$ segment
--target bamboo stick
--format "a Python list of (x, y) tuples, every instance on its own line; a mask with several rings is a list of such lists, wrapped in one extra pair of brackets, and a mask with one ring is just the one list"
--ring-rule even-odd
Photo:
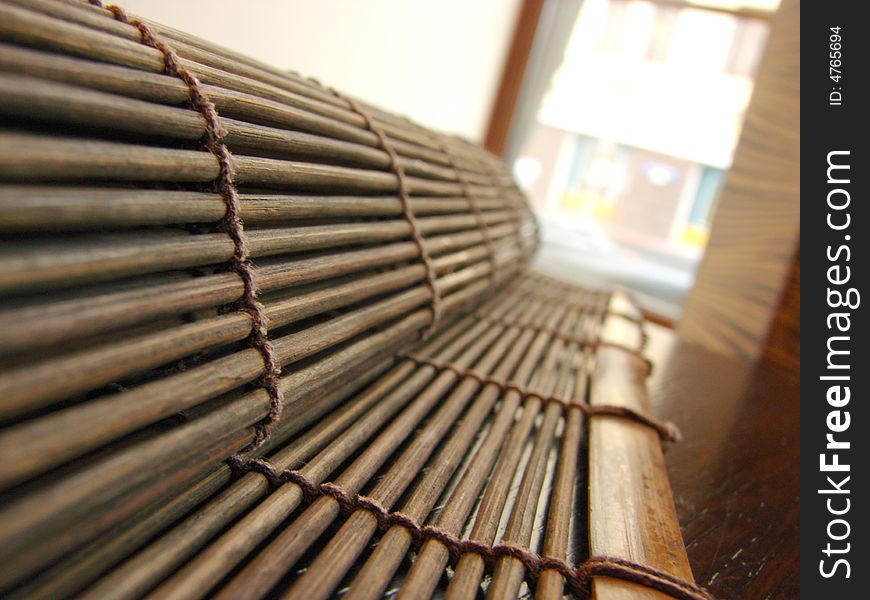
[[(360, 544), (359, 540), (356, 536), (361, 535), (365, 536), (365, 530), (361, 530), (357, 528), (352, 528), (346, 527), (345, 531), (348, 531), (348, 534), (353, 533), (353, 536), (349, 539), (356, 540), (354, 543)], [(559, 292), (551, 292), (549, 293), (538, 294), (542, 300), (551, 301), (554, 295), (557, 296)], [(385, 548), (384, 552), (386, 552), (388, 548), (393, 547), (395, 552), (395, 548), (390, 541), (391, 538), (385, 538), (381, 540), (382, 547)], [(384, 558), (387, 555), (379, 554), (380, 550), (377, 550), (375, 556), (379, 558)], [(558, 587), (553, 589), (557, 589), (561, 590), (562, 581), (559, 581), (554, 584)], [(435, 491), (422, 486), (421, 489), (426, 489), (429, 494), (435, 493)], [(566, 353), (562, 353), (565, 357), (570, 356), (575, 356), (571, 351)], [(343, 560), (348, 560), (352, 559), (352, 555), (350, 556), (345, 555)], [(445, 468), (449, 467), (455, 469), (455, 466), (450, 467), (449, 461), (445, 464)], [(398, 533), (393, 533), (392, 536), (394, 537), (398, 537), (402, 534)], [(431, 481), (427, 475), (422, 481)], [(335, 540), (341, 538), (334, 538), (332, 544), (338, 544)], [(331, 578), (335, 578), (337, 575), (337, 573), (333, 573)], [(593, 314), (600, 314), (600, 311), (593, 311)], [(538, 436), (539, 440), (542, 434), (538, 430)], [(493, 590), (493, 589), (497, 591), (499, 589), (498, 587), (492, 588), (489, 589)], [(445, 471), (441, 471), (441, 476), (444, 476)], [(576, 306), (583, 306), (579, 303), (576, 303)], [(435, 464), (440, 464), (437, 458)], [(413, 500), (413, 495), (409, 500), (409, 502)], [(531, 497), (531, 492), (526, 497)], [(313, 565), (310, 565), (309, 568), (313, 569)], [(544, 577), (542, 579), (546, 577), (547, 573), (544, 573)], [(569, 364), (567, 362), (563, 364), (563, 369), (565, 364)], [(417, 471), (412, 470), (416, 475)], [(550, 508), (553, 509), (553, 505), (551, 504)], [(455, 440), (455, 438), (451, 438), (451, 441)], [(562, 360), (567, 360), (566, 358), (562, 358)], [(365, 541), (365, 537), (363, 536), (363, 541)], [(551, 573), (549, 574), (555, 575), (555, 573)], [(537, 293), (541, 290), (536, 290)], [(554, 495), (556, 492), (554, 488)], [(384, 543), (387, 546), (383, 546)], [(369, 564), (375, 564), (374, 562)], [(336, 570), (340, 572), (340, 569)], [(313, 573), (316, 571), (310, 571)], [(402, 460), (398, 462), (403, 462)], [(415, 477), (415, 475), (411, 477)], [(416, 479), (413, 481), (417, 481)], [(497, 585), (497, 583), (493, 585)], [(473, 458), (472, 463), (473, 465)], [(317, 590), (317, 588), (314, 589)]]
[[(547, 472), (547, 464), (557, 426), (562, 412), (562, 407), (556, 403), (549, 403), (544, 409), (543, 420), (536, 433), (530, 457), (524, 468), (524, 475), (517, 495), (514, 499), (507, 528), (502, 538), (502, 542), (524, 547), (531, 547), (532, 530), (538, 510), (538, 505)], [(514, 557), (506, 556), (497, 560), (487, 592), (487, 599), (517, 598), (524, 580), (525, 573), (523, 565)], [(558, 395), (570, 398), (572, 382), (567, 361), (563, 361), (555, 370), (552, 391)]]
[[(113, 279), (129, 276), (222, 263), (232, 259), (235, 245), (226, 233), (192, 234), (184, 232), (155, 231), (123, 235), (93, 235), (75, 240), (63, 239), (48, 241), (30, 247), (21, 244), (3, 253), (0, 265), (0, 290), (16, 291), (51, 287), (67, 287), (74, 284)], [(255, 258), (382, 243), (406, 239), (412, 228), (406, 220), (250, 230), (247, 234), (248, 247)], [(470, 232), (482, 238), (475, 219), (471, 214), (450, 216), (424, 217), (419, 220), (424, 233)], [(485, 221), (501, 224), (508, 218), (503, 212), (486, 213)], [(495, 234), (506, 232), (504, 227)]]
[[(263, 73), (278, 85), (287, 85), (287, 89), (297, 90), (303, 95), (346, 108), (345, 102), (312, 80), (303, 78), (292, 72), (282, 71), (245, 56), (196, 37), (149, 20), (144, 19), (154, 30), (181, 45), (180, 49), (184, 55), (198, 60), (204, 64), (233, 71), (232, 66), (254, 67), (254, 71), (248, 71), (254, 78)], [(77, 15), (61, 10), (57, 3), (50, 0), (39, 0), (34, 3), (21, 2), (26, 5), (45, 7), (41, 9), (48, 14), (61, 16), (131, 40), (139, 40), (139, 34), (136, 30), (117, 23), (108, 11), (72, 0), (65, 0), (65, 4), (70, 4), (78, 9), (102, 14), (106, 19), (101, 21), (89, 18), (85, 15)], [(366, 109), (389, 122), (401, 125), (408, 125), (407, 121), (382, 110), (375, 106), (364, 105)], [(293, 79), (292, 83), (288, 85), (287, 78)], [(197, 49), (205, 52), (195, 53)]]
[[(180, 105), (187, 102), (189, 91), (183, 82), (170, 76), (8, 45), (0, 42), (0, 70), (117, 94), (163, 104)], [(274, 126), (293, 131), (302, 131), (343, 141), (361, 144), (374, 148), (378, 146), (377, 136), (366, 129), (328, 118), (279, 102), (263, 98), (241, 91), (230, 90), (216, 86), (204, 85), (204, 89), (221, 115), (258, 124)], [(438, 166), (449, 166), (449, 160), (441, 153), (399, 140), (390, 139), (401, 158), (419, 160)], [(475, 161), (466, 159), (460, 162), (468, 171), (468, 177), (478, 183), (486, 182)]]
[[(170, 353), (160, 354), (166, 343), (173, 341), (178, 329), (172, 329), (166, 334), (149, 335), (88, 350), (81, 353), (26, 366), (6, 373), (0, 388), (3, 399), (1, 414), (6, 417), (44, 407), (70, 394), (81, 393), (141, 371), (153, 365), (165, 363)], [(432, 294), (424, 284), (409, 290), (294, 334), (272, 340), (281, 364), (297, 361), (399, 316), (427, 302)], [(192, 382), (200, 377), (199, 370), (219, 370), (221, 377), (239, 386), (260, 375), (261, 358), (256, 350), (246, 349), (180, 375)], [(220, 344), (244, 338), (250, 330), (249, 318), (238, 315), (219, 320), (214, 336), (220, 336), (213, 342)], [(182, 335), (205, 335), (204, 327), (198, 323), (182, 329)], [(179, 383), (175, 376), (158, 381), (159, 386)], [(33, 380), (42, 380), (38, 389), (28, 384)]]
[[(0, 178), (9, 180), (118, 181), (200, 183), (211, 183), (219, 174), (217, 161), (213, 155), (203, 151), (155, 147), (116, 142), (42, 136), (6, 132), (0, 134)], [(304, 191), (351, 191), (372, 193), (397, 191), (396, 175), (380, 171), (257, 157), (238, 154), (233, 157), (237, 185), (244, 186), (291, 188)], [(457, 183), (412, 177), (406, 177), (411, 194), (457, 196), (462, 193)], [(477, 185), (472, 187), (473, 193), (483, 197), (495, 196), (496, 192), (490, 188)]]
[[(108, 554), (117, 560), (118, 554), (117, 544), (121, 543), (122, 548), (131, 544), (141, 543), (153, 535), (147, 533), (149, 527), (162, 528), (174, 512), (173, 502), (165, 507), (172, 510), (163, 510), (154, 515), (156, 523), (148, 525), (149, 518), (143, 521), (135, 520), (131, 531), (117, 539), (115, 530), (107, 532), (104, 540), (98, 539), (42, 575), (35, 581), (36, 589), (53, 589), (60, 585), (79, 585), (76, 578), (87, 577), (89, 571), (104, 570), (113, 563), (100, 561), (100, 555)], [(318, 401), (317, 411), (305, 410), (296, 418), (284, 420), (278, 430), (279, 434), (285, 437), (291, 432), (300, 428), (311, 422), (320, 413), (320, 409), (335, 405), (347, 396), (346, 391), (365, 384), (368, 380), (376, 376), (393, 361), (375, 357), (352, 370), (357, 377), (348, 377), (349, 381), (342, 383), (345, 387), (336, 391), (331, 391)], [(212, 475), (223, 481), (229, 476), (230, 470), (225, 464), (221, 464)], [(204, 493), (198, 483), (189, 491), (201, 499)], [(18, 589), (23, 595), (28, 596), (27, 590), (32, 586), (26, 586)], [(63, 568), (71, 562), (73, 566), (69, 569)], [(163, 504), (167, 499), (159, 499), (158, 503)], [(42, 596), (42, 592), (32, 594), (38, 597)], [(92, 554), (96, 549), (96, 555)]]
[[(148, 21), (150, 25), (161, 33), (173, 39), (177, 39), (195, 47), (207, 50), (213, 53), (230, 57), (237, 61), (269, 71), (275, 74), (286, 75), (284, 71), (240, 53), (235, 52), (219, 45), (164, 25)], [(113, 31), (109, 28), (114, 20), (111, 14), (104, 9), (90, 3), (79, 0), (62, 0), (62, 3), (83, 11), (89, 11), (102, 17), (100, 25), (108, 31)], [(52, 14), (67, 14), (58, 12), (62, 7), (57, 5), (61, 3), (46, 3), (50, 8)], [(300, 81), (306, 84), (306, 79)]]
[[(146, 494), (135, 493), (135, 485), (146, 483), (128, 476), (125, 487), (112, 494), (111, 501), (117, 502), (121, 510), (111, 511), (109, 502), (90, 502), (88, 517), (81, 519), (75, 518), (80, 511), (65, 511), (67, 516), (61, 515), (59, 519), (43, 521), (39, 518), (54, 505), (68, 503), (74, 492), (64, 485), (77, 478), (66, 479), (57, 487), (63, 494), (62, 498), (54, 499), (52, 494), (35, 494), (42, 499), (30, 504), (28, 496), (4, 506), (3, 514), (19, 516), (15, 521), (4, 521), (3, 526), (5, 568), (0, 575), (0, 587), (5, 587), (22, 580), (36, 570), (49, 564), (66, 550), (71, 549), (116, 524), (118, 520), (134, 515), (157, 499), (175, 495), (188, 486), (205, 472), (212, 469), (224, 456), (245, 445), (245, 432), (234, 431), (228, 435), (216, 431), (209, 442), (193, 450), (189, 449), (175, 454), (176, 468), (157, 468), (157, 480), (149, 478), (152, 490)], [(66, 518), (70, 516), (75, 517), (71, 522)], [(7, 537), (10, 530), (14, 533)]]
[[(179, 33), (164, 26), (156, 25), (159, 32), (173, 41), (173, 45), (182, 56), (196, 60), (206, 65), (221, 69), (281, 87), (312, 99), (337, 106), (346, 106), (340, 100), (311, 86), (288, 77), (286, 73), (254, 63), (250, 59), (241, 61), (234, 57), (227, 56), (224, 52), (216, 53), (199, 44), (194, 45), (189, 42), (190, 36), (180, 36)], [(29, 8), (38, 10), (48, 15), (62, 18), (67, 22), (77, 23), (141, 44), (141, 33), (134, 27), (118, 21), (110, 11), (80, 3), (68, 5), (64, 3), (47, 0), (20, 3)]]
[[(514, 478), (525, 445), (541, 407), (541, 398), (531, 397), (525, 402), (522, 413), (508, 439), (483, 496), (470, 533), (470, 538), (489, 544), (494, 543), (501, 514), (507, 500), (509, 487)], [(447, 598), (465, 598), (475, 596), (478, 592), (484, 569), (483, 558), (475, 554), (466, 554), (460, 558), (455, 568), (454, 575), (446, 592)], [(562, 348), (562, 341), (555, 340), (551, 345), (540, 370), (536, 372), (533, 388), (542, 388), (546, 394), (548, 388), (553, 386), (552, 373)], [(576, 315), (565, 327), (567, 331), (572, 331), (577, 325)]]
[[(39, 74), (50, 79), (61, 81), (72, 81), (93, 87), (142, 95), (169, 85), (181, 96), (175, 98), (176, 103), (186, 100), (187, 90), (177, 81), (165, 76), (156, 76), (158, 80), (143, 80), (147, 74), (116, 69), (107, 76), (106, 66), (95, 67), (86, 61), (77, 61), (53, 55), (47, 57), (43, 54), (0, 45), (0, 65), (4, 70), (31, 75)], [(214, 99), (221, 113), (279, 125), (287, 125), (316, 133), (330, 134), (337, 138), (377, 146), (377, 139), (371, 132), (361, 129), (352, 129), (348, 131), (338, 122), (323, 121), (322, 117), (308, 113), (299, 114), (292, 109), (279, 103), (272, 105), (262, 98), (256, 98), (240, 92), (229, 92), (225, 89), (205, 86), (209, 96)], [(491, 173), (494, 159), (490, 157), (482, 162), (477, 149), (465, 144), (453, 145), (452, 152), (460, 154), (458, 159), (427, 151), (423, 148), (394, 140), (397, 149), (404, 157), (419, 159), (432, 163), (452, 166), (456, 161), (464, 169), (469, 169), (464, 178), (477, 184), (488, 180), (481, 173)], [(431, 134), (414, 125), (399, 121), (410, 128), (428, 144), (441, 150), (440, 145), (432, 143)], [(121, 84), (125, 77), (130, 80), (128, 85)], [(23, 71), (20, 64), (28, 65)], [(401, 163), (413, 167), (411, 163)]]
[[(587, 554), (584, 542), (574, 549), (571, 526), (590, 536), (590, 552), (621, 555), (684, 576), (688, 566), (625, 551), (613, 538), (629, 539), (599, 507), (585, 531), (584, 502), (574, 491), (584, 477), (579, 461), (584, 449), (582, 409), (549, 394), (584, 400), (591, 361), (597, 366), (590, 388), (596, 405), (616, 394), (640, 409), (639, 360), (614, 347), (595, 348), (582, 340), (598, 335), (601, 316), (608, 313), (607, 335), (637, 329), (631, 305), (604, 313), (600, 296), (541, 276), (519, 277), (540, 239), (528, 206), (499, 159), (463, 140), (439, 136), (405, 118), (353, 101), (313, 80), (286, 73), (157, 23), (151, 25), (201, 84), (187, 84), (139, 29), (103, 8), (69, 0), (0, 0), (0, 115), (8, 119), (0, 136), (0, 210), (10, 217), (0, 224), (0, 356), (0, 453), (0, 562), (0, 594), (16, 597), (84, 593), (86, 597), (326, 597), (349, 580), (351, 598), (375, 598), (400, 576), (403, 598), (430, 596), (450, 572), (446, 562), (458, 539), (526, 547), (486, 562), (474, 550), (460, 555), (445, 592), (448, 598), (478, 596), (483, 584), (490, 598), (516, 597), (527, 582), (544, 599), (564, 594), (564, 573), (550, 568), (532, 583), (528, 551), (578, 564)], [(656, 444), (647, 428), (606, 417), (591, 419), (589, 510), (614, 493), (654, 503), (634, 486), (649, 475), (658, 494), (670, 494)], [(279, 468), (298, 469), (315, 483), (333, 480), (346, 494), (362, 493), (384, 508), (339, 514), (339, 503), (327, 489), (307, 500), (295, 483), (275, 486), (260, 473), (233, 474), (225, 461), (258, 438), (280, 404), (257, 380), (273, 359), (285, 368), (277, 384), (285, 402), (264, 446), (256, 450)], [(379, 510), (397, 510), (416, 523), (432, 523), (448, 543), (418, 537), (414, 527), (387, 526), (372, 553), (366, 552), (383, 517)], [(441, 307), (446, 326), (422, 347), (442, 363), (396, 357), (426, 332)], [(662, 517), (662, 531), (637, 527), (638, 546), (681, 543), (675, 522)], [(624, 439), (625, 474), (602, 474), (604, 443)], [(596, 578), (595, 592), (651, 592), (618, 581)], [(243, 254), (257, 261), (251, 272), (225, 270)], [(469, 366), (493, 382), (460, 375)], [(219, 161), (218, 137), (232, 154)], [(218, 123), (227, 133), (217, 137), (205, 123)], [(241, 196), (226, 188), (232, 170)], [(611, 426), (624, 428), (604, 440), (599, 433)], [(667, 501), (649, 509), (667, 517)], [(401, 573), (403, 561), (413, 557), (410, 573)]]
[[(111, 124), (112, 135), (120, 131), (158, 139), (162, 138), (194, 142), (202, 139), (206, 132), (205, 121), (199, 113), (188, 109), (171, 107), (111, 94), (16, 75), (0, 74), (0, 116), (35, 119), (66, 125), (77, 125), (104, 128)], [(221, 117), (220, 121), (226, 133), (225, 142), (234, 153), (247, 153), (266, 158), (296, 158), (362, 167), (385, 168), (389, 166), (389, 158), (386, 152), (367, 146), (310, 134), (290, 131)], [(411, 175), (453, 182), (457, 178), (451, 170), (415, 159), (403, 159), (399, 163)]]
[[(97, 229), (189, 224), (219, 223), (225, 217), (226, 207), (224, 200), (216, 193), (188, 191), (56, 187), (23, 185), (8, 185), (0, 189), (0, 209), (5, 217), (0, 224), (3, 232), (24, 231), (81, 231)], [(402, 215), (402, 201), (396, 196), (311, 196), (276, 194), (240, 194), (241, 217), (247, 226), (260, 226), (278, 223), (297, 222), (302, 220), (375, 217), (397, 217)], [(418, 216), (443, 215), (468, 212), (468, 200), (449, 197), (415, 197), (410, 200), (411, 210)], [(482, 211), (502, 209), (502, 202), (494, 198), (482, 198), (475, 201)]]
[[(132, 372), (133, 367), (142, 370), (221, 344), (244, 339), (250, 334), (250, 317), (244, 313), (232, 313), (202, 322), (198, 322), (149, 335), (132, 339), (20, 369), (16, 372), (7, 372), (0, 387), (5, 393), (2, 413), (8, 416), (14, 408), (21, 411), (22, 391), (31, 408), (35, 398), (40, 398), (42, 406), (53, 397), (45, 395), (52, 389), (52, 380), (56, 381), (56, 399), (73, 392), (99, 387), (103, 383), (118, 380)], [(0, 468), (0, 489), (52, 465), (71, 459), (92, 448), (190, 406), (185, 403), (155, 404), (151, 392), (153, 386), (138, 392), (117, 394), (95, 399), (0, 432), (0, 453), (8, 459)], [(295, 297), (276, 305), (266, 305), (272, 327), (287, 324), (310, 313), (324, 312), (387, 291), (397, 283), (401, 286), (422, 280), (421, 267), (413, 266), (379, 276), (362, 278), (336, 288)], [(45, 378), (38, 397), (27, 382)], [(384, 302), (370, 307), (375, 314), (383, 311)], [(306, 352), (315, 353), (319, 348), (308, 345)], [(210, 363), (198, 369), (215, 368)], [(379, 278), (390, 285), (384, 288)], [(385, 311), (378, 316), (389, 318)], [(81, 374), (78, 380), (70, 379)]]
[(218, 468), (175, 498), (161, 499), (139, 514), (141, 519), (133, 523), (127, 522), (98, 538), (67, 559), (62, 561), (35, 579), (28, 581), (21, 587), (7, 594), (6, 598), (49, 598), (70, 597), (94, 577), (98, 575), (118, 556), (148, 537), (157, 533), (167, 520), (178, 518), (196, 506), (202, 499), (214, 493), (230, 480), (231, 474), (228, 468)]
[[(0, 6), (0, 14), (5, 25), (0, 31), (3, 36), (20, 43), (37, 44), (55, 51), (68, 52), (95, 59), (158, 73), (164, 71), (163, 56), (157, 49), (146, 46), (139, 41), (142, 34), (134, 27), (116, 22), (109, 12), (103, 22), (110, 23), (112, 27), (132, 34), (127, 39), (67, 20), (56, 19), (52, 15), (33, 11), (43, 7), (28, 3), (22, 8), (6, 5)], [(234, 79), (240, 87), (281, 95), (307, 107), (332, 116), (341, 116), (345, 113), (335, 105), (341, 103), (326, 93), (319, 92), (321, 99), (314, 99), (309, 96), (311, 86), (295, 86), (283, 79), (271, 78), (269, 83), (242, 75), (202, 64), (183, 58), (186, 67), (203, 80), (216, 79)], [(70, 11), (64, 16), (68, 19), (82, 13), (77, 11)], [(183, 43), (176, 50), (182, 52), (186, 49)], [(288, 87), (296, 87), (292, 92), (284, 90)]]
[[(250, 504), (266, 493), (268, 486), (263, 476), (251, 474), (236, 482), (219, 496), (214, 498), (193, 516), (189, 517), (99, 581), (82, 597), (109, 598), (124, 598), (143, 593), (155, 585), (180, 562), (188, 558), (224, 525), (244, 511)], [(343, 410), (334, 423), (325, 421), (272, 458), (277, 464), (294, 465), (299, 456), (305, 457), (331, 439), (327, 438), (341, 432), (341, 426), (346, 425), (349, 418), (353, 418), (365, 404), (354, 400), (352, 412)], [(381, 396), (367, 392), (358, 400), (368, 400), (368, 404)]]
[[(571, 562), (570, 533), (572, 522), (572, 508), (577, 500), (574, 496), (578, 471), (577, 466), (581, 453), (581, 442), (583, 435), (583, 414), (577, 407), (570, 407), (567, 412), (559, 455), (559, 461), (555, 478), (550, 497), (542, 555)], [(564, 597), (564, 577), (555, 570), (549, 569), (541, 573), (535, 586), (535, 596), (543, 600), (556, 600)], [(588, 370), (585, 366), (591, 363), (593, 353), (586, 351), (581, 358), (584, 368), (578, 370), (574, 393), (575, 398), (585, 402), (588, 385)]]
[[(325, 496), (318, 499), (288, 526), (217, 594), (216, 598), (259, 598), (265, 594), (338, 515), (338, 503), (332, 498)], [(400, 495), (408, 481), (420, 470), (438, 442), (462, 410), (471, 395), (468, 391), (472, 383), (466, 382), (444, 399), (419, 435), (415, 436), (370, 494), (372, 498), (387, 507)], [(377, 440), (344, 471), (334, 481), (352, 493), (359, 491), (389, 455), (399, 444), (411, 429), (434, 404), (459, 378), (454, 372), (441, 372), (431, 386), (418, 396), (421, 409), (404, 422), (404, 414), (391, 424)], [(484, 370), (502, 356), (516, 336), (502, 337), (502, 328), (494, 327), (482, 334), (456, 362), (462, 366), (480, 365)], [(358, 511), (351, 516), (350, 535), (357, 538), (372, 534), (376, 524), (368, 511)], [(352, 548), (346, 553), (331, 553), (325, 560), (339, 563), (328, 572), (318, 569), (314, 573), (328, 578), (354, 558)], [(288, 593), (311, 593), (315, 590), (302, 588)], [(324, 550), (329, 554), (330, 545)], [(324, 585), (329, 586), (329, 578)]]
[[(547, 470), (548, 455), (550, 451), (558, 422), (563, 412), (563, 407), (557, 403), (552, 403), (546, 406), (543, 421), (537, 431), (533, 447), (518, 494), (514, 501), (507, 527), (502, 539), (503, 543), (511, 544), (523, 547), (531, 547), (532, 531)], [(513, 556), (504, 556), (497, 561), (487, 593), (487, 599), (514, 598), (518, 596), (526, 574), (524, 564)], [(578, 345), (569, 342), (566, 347), (566, 355), (562, 362), (555, 388), (558, 395), (564, 398), (578, 398), (574, 394), (574, 379), (570, 371), (573, 362), (567, 357), (575, 356), (580, 349)], [(588, 326), (586, 321), (579, 323), (579, 335)], [(585, 372), (585, 363), (580, 370), (581, 382)], [(565, 485), (570, 485), (569, 489), (573, 488), (573, 477)], [(558, 589), (560, 596), (562, 588), (559, 584)], [(568, 525), (563, 521), (563, 528)], [(548, 526), (553, 523), (548, 520)]]
[[(147, 287), (116, 291), (84, 298), (65, 299), (13, 309), (0, 315), (0, 350), (39, 348), (61, 343), (70, 339), (90, 335), (163, 317), (190, 312), (237, 301), (243, 293), (242, 282), (236, 273), (218, 273), (180, 282), (169, 276), (166, 283), (151, 282)], [(264, 291), (273, 291), (379, 267), (383, 267), (416, 257), (419, 251), (413, 242), (403, 242), (379, 247), (298, 259), (288, 262), (263, 263), (256, 271), (259, 288)], [(483, 257), (483, 248), (472, 244), (481, 242), (482, 234), (474, 232), (430, 238), (424, 242), (431, 254), (439, 255), (443, 252), (465, 248), (461, 252), (436, 259), (436, 268), (446, 271)]]
[[(28, 4), (23, 8), (0, 4), (0, 38), (62, 52), (161, 74), (164, 69), (162, 53), (131, 39), (127, 39), (28, 10), (32, 7)], [(244, 93), (252, 93), (262, 98), (297, 108), (363, 129), (366, 125), (361, 116), (346, 107), (339, 107), (343, 102), (327, 92), (317, 91), (321, 98), (317, 100), (297, 92), (315, 89), (308, 85), (291, 92), (282, 85), (277, 86), (233, 72), (208, 66), (182, 57), (180, 63), (205, 83)], [(433, 146), (432, 141), (412, 127), (393, 120), (378, 120), (377, 124), (391, 137), (423, 147)], [(141, 35), (134, 27), (126, 26), (136, 36)]]
[[(218, 54), (210, 51), (201, 44), (195, 45), (189, 43), (167, 28), (157, 25), (158, 30), (171, 39), (180, 56), (194, 60), (202, 64), (269, 84), (336, 108), (347, 108), (346, 103), (318, 86), (290, 77), (285, 73), (253, 64), (249, 61), (239, 61), (222, 53)], [(94, 18), (83, 10), (68, 10), (60, 3), (42, 0), (41, 1), (22, 3), (27, 7), (39, 10), (49, 15), (63, 17), (65, 21), (79, 23), (99, 31), (103, 31), (137, 43), (141, 43), (141, 35), (137, 28), (117, 21), (109, 11), (103, 10), (103, 18)]]

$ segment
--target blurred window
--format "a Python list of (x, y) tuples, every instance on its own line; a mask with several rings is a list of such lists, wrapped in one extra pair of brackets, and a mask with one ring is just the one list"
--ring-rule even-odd
[(536, 113), (534, 125), (519, 146), (514, 170), (543, 218), (545, 240), (557, 239), (563, 258), (571, 255), (571, 239), (576, 245), (575, 258), (602, 277), (632, 288), (672, 286), (661, 292), (678, 311), (681, 296), (687, 291), (707, 241), (717, 199), (736, 147), (769, 27), (763, 13), (777, 0), (747, 0), (741, 3), (717, 0), (689, 4), (671, 0), (584, 0), (558, 67)]

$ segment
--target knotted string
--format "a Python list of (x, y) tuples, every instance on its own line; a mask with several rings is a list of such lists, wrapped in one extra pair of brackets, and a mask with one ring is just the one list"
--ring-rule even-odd
[(270, 405), (267, 416), (256, 425), (254, 439), (242, 452), (247, 453), (263, 445), (280, 419), (283, 412), (284, 398), (280, 385), (281, 367), (268, 336), (268, 321), (263, 304), (258, 297), (259, 293), (242, 220), (240, 216), (240, 201), (234, 178), (234, 166), (231, 153), (223, 141), (226, 133), (214, 104), (207, 96), (200, 81), (185, 67), (175, 50), (141, 20), (131, 18), (119, 7), (114, 5), (104, 6), (100, 0), (90, 0), (91, 4), (111, 11), (117, 21), (136, 27), (140, 31), (143, 43), (158, 50), (163, 54), (166, 73), (183, 81), (189, 89), (191, 106), (204, 117), (206, 132), (203, 139), (203, 147), (214, 155), (219, 164), (219, 175), (215, 182), (215, 189), (223, 199), (227, 209), (220, 228), (232, 239), (234, 247), (232, 269), (242, 280), (244, 289), (242, 297), (238, 302), (239, 309), (250, 316), (252, 329), (248, 344), (260, 353), (265, 367), (260, 383), (269, 395)]

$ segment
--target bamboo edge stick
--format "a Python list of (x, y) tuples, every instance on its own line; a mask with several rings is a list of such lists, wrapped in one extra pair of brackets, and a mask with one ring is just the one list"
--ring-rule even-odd
[[(651, 431), (635, 424), (608, 418), (596, 418), (591, 421), (589, 434), (589, 543), (591, 555), (615, 556), (660, 569), (690, 583), (694, 581), (683, 542), (665, 466), (661, 442)], [(599, 348), (591, 388), (591, 403), (596, 404), (619, 404), (642, 410), (648, 409), (649, 400), (644, 385), (645, 366), (635, 357), (611, 348)], [(666, 594), (622, 580), (597, 576), (593, 581), (593, 597), (646, 600), (670, 598)], [(600, 333), (604, 340), (640, 346), (642, 337), (636, 325), (618, 317), (607, 317)], [(638, 310), (624, 292), (616, 291), (608, 308), (615, 313), (639, 314)]]

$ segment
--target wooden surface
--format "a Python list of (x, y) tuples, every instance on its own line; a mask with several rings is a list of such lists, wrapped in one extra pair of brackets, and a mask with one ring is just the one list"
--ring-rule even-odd
[(699, 346), (679, 341), (671, 332), (653, 327), (650, 351), (659, 366), (650, 383), (654, 414), (674, 421), (682, 430), (684, 441), (669, 448), (665, 457), (685, 543), (696, 580), (721, 599), (791, 599), (799, 597), (799, 486), (799, 373), (768, 359), (753, 367), (739, 360), (718, 355)]
[(775, 317), (765, 346), (764, 355), (766, 359), (798, 372), (800, 367), (800, 252), (798, 248), (791, 267), (781, 303)]
[(757, 77), (755, 91), (747, 113), (742, 135), (715, 214), (710, 240), (678, 329), (682, 337), (717, 351), (752, 360), (761, 355), (773, 315), (778, 306), (797, 242), (800, 217), (799, 197), (800, 87), (799, 27), (800, 13), (799, 0), (783, 0), (772, 26), (770, 37)]

